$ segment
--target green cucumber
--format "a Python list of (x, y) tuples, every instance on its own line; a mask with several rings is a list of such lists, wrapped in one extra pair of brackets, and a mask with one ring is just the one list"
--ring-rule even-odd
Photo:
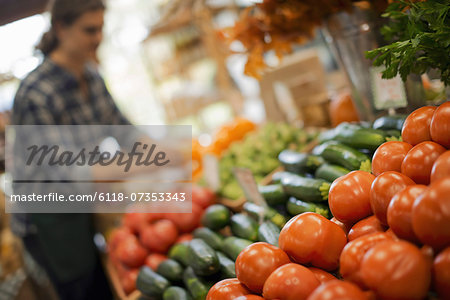
[(289, 172), (284, 171), (281, 171), (274, 173), (271, 178), (271, 183), (273, 184), (277, 184), (281, 183), (281, 180), (285, 177), (291, 176), (296, 174), (294, 174)]
[(157, 269), (157, 273), (161, 275), (172, 282), (178, 282), (182, 280), (183, 268), (178, 262), (172, 259), (166, 259), (166, 260), (160, 263)]
[(146, 296), (150, 297), (161, 298), (164, 292), (170, 285), (169, 281), (167, 279), (153, 271), (149, 267), (145, 266), (140, 269), (136, 282), (136, 287), (140, 292)]
[(407, 116), (408, 115), (395, 115), (391, 116), (384, 116), (379, 118), (375, 120), (372, 126), (373, 129), (390, 130), (396, 130), (401, 131), (405, 120)]
[(229, 209), (223, 205), (217, 204), (208, 207), (205, 211), (202, 217), (201, 221), (204, 226), (212, 230), (219, 230), (225, 227), (229, 224), (231, 213)]
[(222, 274), (222, 277), (227, 278), (234, 278), (236, 277), (235, 268), (235, 263), (223, 253), (219, 251), (215, 251), (219, 259), (220, 266), (221, 266), (220, 270)]
[(345, 123), (340, 123), (335, 129), (335, 135), (333, 139), (335, 141), (341, 142), (341, 143), (356, 149), (367, 149), (372, 151), (376, 150), (379, 146), (385, 142), (386, 136), (385, 131), (369, 128), (364, 128), (360, 126), (355, 124)]
[(214, 250), (206, 243), (202, 239), (193, 238), (189, 243), (189, 249), (188, 254), (189, 266), (192, 267), (196, 274), (203, 276), (211, 275), (217, 273), (220, 269), (220, 264), (217, 256)]
[(252, 244), (252, 242), (251, 241), (235, 237), (231, 236), (233, 237), (229, 237), (225, 238), (222, 251), (224, 253), (230, 258), (235, 261), (237, 257), (243, 249)]
[(164, 291), (163, 296), (163, 300), (190, 300), (192, 299), (188, 292), (184, 289), (180, 287), (176, 286), (172, 286), (170, 287)]
[(339, 165), (344, 167), (350, 170), (359, 170), (363, 163), (370, 162), (370, 158), (366, 155), (351, 147), (345, 145), (341, 143), (334, 141), (329, 141), (317, 146), (313, 149), (313, 153), (321, 156), (331, 163)]
[(202, 228), (197, 228), (193, 233), (193, 237), (196, 238), (201, 239), (206, 243), (212, 248), (215, 250), (220, 250), (222, 247), (223, 241), (223, 237), (219, 234), (206, 227), (200, 227)]
[(328, 197), (328, 191), (331, 183), (321, 179), (308, 178), (296, 175), (297, 176), (292, 176), (283, 178), (282, 183), (284, 189), (287, 194), (301, 199), (305, 201), (319, 202), (326, 201)]
[(315, 178), (320, 179), (326, 180), (327, 181), (332, 182), (336, 179), (349, 173), (351, 171), (345, 168), (337, 165), (328, 164), (324, 164), (318, 168), (315, 173)]
[(283, 150), (278, 156), (278, 159), (283, 166), (286, 171), (291, 172), (297, 174), (302, 174), (306, 172), (306, 166), (307, 162), (308, 154), (304, 153), (301, 153), (294, 151), (286, 149), (287, 150)]
[(230, 229), (234, 236), (252, 241), (256, 241), (258, 236), (258, 223), (253, 219), (250, 216), (239, 213), (231, 216)]
[(208, 288), (205, 283), (200, 277), (195, 274), (194, 270), (190, 267), (189, 267), (187, 268), (186, 268), (183, 274), (183, 282), (185, 286), (191, 295), (194, 300), (205, 300), (209, 289)]
[(273, 223), (269, 221), (265, 222), (259, 226), (258, 233), (258, 241), (268, 243), (278, 247), (278, 240), (280, 232), (280, 228), (279, 228)]
[(331, 217), (330, 216), (329, 208), (325, 205), (320, 204), (316, 203), (312, 203), (299, 200), (294, 197), (291, 197), (288, 201), (287, 205), (287, 209), (289, 213), (293, 216), (303, 213), (308, 212), (314, 212), (319, 214), (327, 218)]
[(264, 216), (264, 220), (269, 220), (271, 221), (280, 228), (281, 228), (285, 225), (287, 221), (286, 217), (281, 214), (275, 209), (271, 207), (263, 207), (256, 204), (250, 202), (246, 202), (245, 204), (244, 202), (243, 210), (251, 217), (256, 221), (259, 222), (261, 214), (262, 215)]
[(286, 194), (284, 192), (283, 188), (281, 184), (271, 184), (273, 185), (259, 186), (258, 185), (258, 189), (261, 194), (267, 203), (268, 205), (272, 205), (285, 204), (288, 198)]
[(178, 262), (184, 266), (185, 267), (189, 265), (188, 255), (189, 247), (189, 242), (181, 242), (183, 243), (178, 243), (171, 247), (168, 254), (168, 257)]

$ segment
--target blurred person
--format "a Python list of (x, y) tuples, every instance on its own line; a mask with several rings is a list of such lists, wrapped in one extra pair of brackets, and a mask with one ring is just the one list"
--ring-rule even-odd
[[(44, 56), (43, 62), (22, 81), (15, 96), (11, 121), (12, 125), (131, 125), (126, 117), (119, 111), (106, 87), (102, 78), (96, 69), (96, 51), (102, 40), (102, 31), (104, 19), (105, 6), (102, 0), (53, 0), (51, 7), (51, 27), (43, 36), (37, 47)], [(90, 214), (39, 214), (12, 214), (11, 229), (22, 238), (26, 249), (49, 276), (61, 300), (104, 299), (112, 299), (111, 291), (100, 263), (97, 250), (93, 241), (94, 228)]]

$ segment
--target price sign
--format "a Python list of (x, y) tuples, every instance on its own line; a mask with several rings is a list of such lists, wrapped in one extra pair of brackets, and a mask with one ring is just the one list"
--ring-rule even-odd
[(406, 107), (408, 103), (407, 102), (406, 94), (404, 84), (400, 76), (398, 75), (391, 79), (383, 79), (381, 72), (385, 69), (382, 67), (372, 67), (370, 72), (371, 74), (372, 87), (372, 91), (374, 96), (374, 104), (375, 108), (380, 110), (385, 109), (393, 108)]
[(252, 173), (249, 169), (243, 168), (234, 168), (233, 171), (236, 178), (239, 184), (243, 190), (247, 200), (256, 204), (263, 207), (267, 207), (267, 203), (259, 191), (257, 184)]

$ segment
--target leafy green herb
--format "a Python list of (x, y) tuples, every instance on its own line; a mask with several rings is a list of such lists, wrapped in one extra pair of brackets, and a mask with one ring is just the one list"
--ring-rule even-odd
[(393, 78), (399, 73), (403, 80), (411, 73), (422, 74), (431, 69), (436, 69), (440, 71), (441, 75), (441, 79), (445, 85), (450, 85), (450, 0), (430, 0), (418, 2), (411, 0), (398, 0), (390, 5), (383, 16), (390, 18), (390, 23), (382, 28), (382, 33), (387, 40), (396, 41), (389, 45), (381, 47), (371, 51), (366, 52), (366, 57), (373, 60), (373, 65), (378, 66), (385, 65), (386, 69), (383, 73), (383, 78)]

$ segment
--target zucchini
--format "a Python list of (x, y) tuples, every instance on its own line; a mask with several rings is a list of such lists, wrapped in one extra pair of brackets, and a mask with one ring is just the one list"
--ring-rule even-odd
[(280, 185), (282, 184), (271, 184), (273, 185), (259, 186), (258, 185), (258, 189), (261, 194), (267, 203), (268, 205), (272, 205), (285, 204), (288, 198), (284, 191), (282, 186)]
[(150, 297), (161, 298), (164, 292), (170, 285), (169, 281), (167, 279), (153, 271), (149, 267), (145, 266), (140, 269), (136, 282), (136, 286), (139, 291), (146, 296)]
[(183, 268), (178, 262), (172, 259), (166, 259), (166, 260), (160, 263), (157, 269), (157, 273), (161, 275), (170, 281), (174, 283), (179, 282), (182, 280)]
[(201, 278), (195, 274), (194, 270), (190, 267), (189, 267), (187, 268), (186, 268), (183, 274), (183, 282), (185, 286), (191, 295), (194, 300), (205, 300), (209, 289)]
[(257, 241), (258, 227), (258, 223), (253, 219), (247, 215), (239, 213), (232, 216), (231, 219), (230, 229), (234, 236), (253, 241)]
[(269, 221), (265, 222), (259, 226), (258, 233), (258, 241), (268, 243), (278, 247), (278, 240), (280, 232), (280, 228), (279, 228), (273, 223)]
[(304, 174), (308, 172), (314, 171), (323, 161), (319, 158), (315, 156), (310, 154), (302, 153), (286, 149), (279, 154), (278, 159), (283, 166), (286, 171), (296, 174)]
[(351, 147), (345, 145), (341, 143), (334, 141), (329, 141), (325, 143), (317, 146), (313, 149), (313, 153), (317, 155), (321, 155), (324, 159), (330, 162), (344, 167), (350, 170), (357, 170), (361, 169), (363, 163), (365, 164), (370, 163), (370, 158), (366, 155)]
[(202, 276), (206, 276), (211, 275), (217, 273), (220, 269), (220, 264), (217, 256), (214, 250), (207, 244), (203, 240), (195, 238), (189, 242), (189, 248), (188, 252), (189, 266), (193, 269), (195, 273)]
[(193, 237), (196, 238), (201, 239), (212, 248), (215, 250), (220, 250), (222, 247), (223, 241), (223, 237), (219, 234), (205, 227), (200, 227), (202, 228), (197, 228), (193, 233)]
[(345, 168), (337, 165), (325, 164), (324, 164), (318, 168), (315, 173), (315, 178), (320, 179), (326, 180), (327, 181), (332, 182), (336, 179), (349, 173), (351, 171)]
[(376, 150), (379, 146), (385, 142), (386, 136), (385, 131), (369, 128), (363, 128), (359, 125), (347, 123), (340, 123), (335, 129), (335, 135), (333, 139), (334, 140), (356, 149), (367, 149), (372, 151)]
[(204, 226), (212, 230), (219, 230), (225, 227), (229, 224), (231, 214), (229, 209), (223, 205), (215, 204), (208, 207), (205, 211), (202, 217), (201, 221)]
[(262, 215), (264, 216), (264, 220), (270, 220), (280, 228), (281, 228), (285, 225), (287, 221), (286, 217), (281, 214), (275, 209), (271, 207), (263, 207), (256, 204), (249, 202), (245, 202), (247, 203), (244, 203), (243, 209), (248, 215), (254, 219), (254, 220), (259, 222), (261, 214)]
[(314, 212), (319, 214), (327, 218), (331, 217), (330, 216), (329, 208), (325, 205), (320, 204), (316, 203), (312, 203), (299, 200), (294, 197), (291, 197), (288, 201), (287, 205), (287, 209), (289, 213), (293, 216), (303, 213), (308, 212)]
[(235, 237), (231, 236), (233, 237), (229, 237), (225, 238), (222, 251), (224, 253), (230, 258), (235, 261), (237, 257), (243, 249), (252, 244), (252, 242), (251, 241)]
[(277, 184), (281, 183), (281, 180), (285, 177), (291, 176), (296, 174), (294, 174), (289, 172), (284, 171), (281, 171), (274, 173), (271, 178), (271, 183), (273, 184)]
[(223, 253), (219, 251), (215, 251), (219, 259), (220, 266), (221, 266), (220, 270), (224, 279), (227, 278), (234, 278), (236, 277), (235, 268), (235, 263)]
[(188, 292), (183, 288), (176, 286), (172, 286), (170, 287), (164, 291), (163, 296), (163, 300), (190, 300), (192, 299)]
[(408, 115), (404, 115), (400, 114), (401, 115), (385, 116), (381, 117), (375, 120), (372, 126), (373, 129), (388, 130), (396, 130), (401, 131), (405, 120), (407, 116)]
[(188, 255), (189, 247), (189, 242), (181, 242), (183, 243), (178, 243), (171, 247), (168, 254), (168, 257), (178, 262), (184, 266), (185, 267), (189, 265)]
[(316, 202), (326, 201), (328, 196), (328, 191), (330, 187), (330, 183), (329, 183), (324, 180), (320, 179), (308, 178), (296, 175), (284, 178), (283, 177), (282, 184), (285, 191), (288, 195), (300, 198), (305, 201), (309, 201)]

